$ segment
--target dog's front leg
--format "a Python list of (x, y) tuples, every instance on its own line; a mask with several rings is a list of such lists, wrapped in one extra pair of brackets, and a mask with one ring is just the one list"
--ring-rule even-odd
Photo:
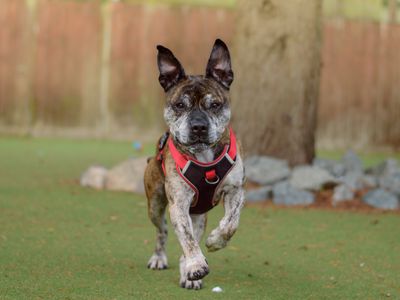
[(204, 256), (202, 253), (198, 243), (194, 237), (192, 224), (191, 219), (189, 213), (189, 206), (185, 207), (175, 204), (174, 204), (169, 207), (171, 222), (177, 235), (179, 241), (183, 250), (186, 262), (186, 268), (187, 278), (190, 280), (198, 280), (202, 278), (208, 274), (209, 270), (208, 265)]
[(235, 186), (229, 185), (224, 187), (224, 201), (225, 215), (221, 220), (218, 227), (211, 232), (207, 239), (206, 244), (208, 250), (212, 252), (224, 248), (228, 242), (235, 232), (239, 224), (240, 212), (244, 204), (244, 192), (242, 186)]
[(193, 191), (185, 186), (181, 190), (174, 189), (174, 192), (170, 191), (168, 185), (166, 185), (167, 192), (169, 200), (169, 209), (171, 221), (179, 241), (183, 250), (186, 264), (186, 272), (188, 280), (199, 280), (208, 274), (209, 270), (207, 262), (194, 235), (192, 223), (189, 213), (190, 205), (194, 195)]

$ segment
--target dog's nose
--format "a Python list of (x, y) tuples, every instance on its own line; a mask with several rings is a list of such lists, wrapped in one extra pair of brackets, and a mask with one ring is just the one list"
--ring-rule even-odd
[(196, 118), (192, 120), (190, 126), (191, 124), (191, 130), (193, 134), (198, 135), (203, 135), (207, 134), (208, 130), (208, 124), (206, 120), (200, 118)]

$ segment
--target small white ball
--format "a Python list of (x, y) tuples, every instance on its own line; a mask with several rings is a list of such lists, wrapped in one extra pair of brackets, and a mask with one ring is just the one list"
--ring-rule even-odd
[(212, 290), (212, 292), (214, 292), (219, 293), (223, 291), (221, 287), (217, 286), (218, 287), (214, 287)]

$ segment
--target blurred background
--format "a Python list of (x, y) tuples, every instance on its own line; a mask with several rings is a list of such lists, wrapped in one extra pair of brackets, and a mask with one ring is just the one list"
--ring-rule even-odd
[[(60, 136), (133, 139), (147, 141), (154, 140), (164, 128), (162, 109), (164, 98), (162, 90), (159, 86), (155, 45), (162, 44), (174, 51), (188, 73), (202, 74), (215, 38), (220, 37), (230, 46), (236, 79), (233, 84), (233, 98), (261, 110), (271, 108), (268, 104), (277, 101), (271, 90), (281, 86), (285, 89), (277, 99), (282, 103), (294, 93), (303, 93), (303, 99), (294, 99), (303, 106), (315, 103), (305, 118), (312, 121), (307, 131), (315, 131), (317, 149), (381, 149), (398, 150), (400, 146), (400, 126), (398, 122), (400, 113), (400, 3), (396, 0), (353, 0), (289, 1), (291, 8), (282, 4), (276, 5), (269, 1), (201, 0), (104, 1), (84, 0), (9, 0), (0, 2), (0, 133), (36, 136)], [(291, 51), (291, 59), (271, 58), (269, 54), (279, 51), (279, 41)], [(246, 83), (245, 77), (253, 82), (260, 71), (267, 77), (276, 77), (274, 81), (260, 82), (256, 88)], [(247, 54), (268, 67), (257, 71), (242, 57)], [(244, 89), (262, 89), (255, 94), (258, 98), (264, 87), (266, 97), (257, 103)], [(295, 91), (287, 91), (303, 77), (303, 87)], [(295, 37), (302, 34), (306, 37), (290, 44), (291, 33)], [(312, 78), (302, 71), (307, 68), (315, 71)], [(238, 104), (235, 117), (250, 113), (241, 112)], [(296, 43), (310, 45), (307, 49), (300, 49)], [(312, 54), (311, 58), (304, 59), (304, 50)], [(305, 139), (314, 144), (313, 133)], [(264, 58), (258, 53), (265, 44)], [(263, 36), (273, 40), (269, 44), (264, 41)], [(244, 49), (246, 37), (251, 43)], [(261, 130), (259, 139), (268, 134)], [(278, 74), (276, 69), (288, 69)], [(302, 126), (303, 119), (294, 126)], [(284, 39), (289, 36), (289, 45)], [(288, 17), (295, 26), (291, 27)], [(315, 34), (307, 36), (307, 31)]]

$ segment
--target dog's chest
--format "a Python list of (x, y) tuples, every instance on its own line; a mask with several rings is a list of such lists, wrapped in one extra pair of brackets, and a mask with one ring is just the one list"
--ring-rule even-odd
[(214, 153), (211, 149), (207, 149), (200, 153), (197, 153), (195, 156), (197, 160), (203, 163), (208, 163), (213, 161), (214, 159)]

